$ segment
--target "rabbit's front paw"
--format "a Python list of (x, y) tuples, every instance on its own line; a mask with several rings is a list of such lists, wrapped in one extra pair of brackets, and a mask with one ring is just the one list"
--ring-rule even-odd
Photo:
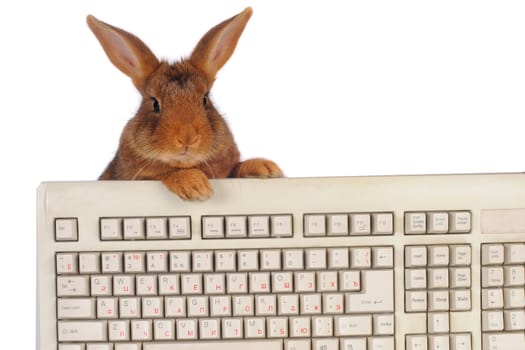
[(255, 158), (244, 161), (238, 164), (234, 170), (233, 175), (235, 177), (250, 177), (269, 178), (273, 178), (282, 177), (283, 173), (277, 164), (270, 160), (259, 158)]
[(163, 179), (163, 183), (172, 191), (176, 193), (180, 198), (187, 200), (204, 200), (210, 197), (213, 192), (207, 177), (203, 172), (197, 169), (182, 169), (170, 174), (167, 178)]

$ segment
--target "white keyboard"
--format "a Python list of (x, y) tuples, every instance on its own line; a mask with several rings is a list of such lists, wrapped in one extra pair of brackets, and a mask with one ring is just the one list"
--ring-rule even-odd
[(204, 202), (184, 202), (157, 182), (109, 182), (43, 183), (38, 189), (38, 348), (44, 350), (450, 350), (525, 350), (525, 174), (495, 174), (485, 175), (397, 176), (288, 179), (229, 179), (212, 181), (215, 196)]

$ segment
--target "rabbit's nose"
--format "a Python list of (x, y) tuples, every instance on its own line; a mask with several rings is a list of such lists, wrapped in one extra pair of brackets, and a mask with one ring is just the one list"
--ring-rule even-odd
[(176, 138), (177, 142), (183, 146), (186, 150), (190, 147), (194, 147), (196, 146), (200, 143), (201, 137), (200, 135), (188, 135), (185, 137), (180, 137), (180, 136)]

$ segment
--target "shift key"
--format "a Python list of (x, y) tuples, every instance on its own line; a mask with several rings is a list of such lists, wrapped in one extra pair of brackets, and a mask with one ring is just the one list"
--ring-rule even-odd
[(58, 340), (62, 342), (69, 341), (77, 341), (81, 342), (90, 341), (107, 341), (107, 321), (58, 321)]
[(366, 270), (361, 272), (361, 290), (358, 292), (348, 292), (346, 295), (346, 313), (361, 313), (384, 312), (394, 312), (394, 289), (393, 270)]

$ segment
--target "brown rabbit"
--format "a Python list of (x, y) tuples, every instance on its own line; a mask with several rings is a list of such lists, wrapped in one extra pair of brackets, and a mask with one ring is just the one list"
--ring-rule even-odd
[(100, 21), (91, 15), (87, 16), (87, 22), (113, 64), (130, 78), (143, 97), (137, 114), (127, 124), (122, 133), (118, 150), (114, 158), (100, 177), (101, 180), (160, 180), (171, 190), (184, 199), (205, 199), (213, 194), (208, 179), (230, 177), (282, 177), (282, 171), (274, 162), (264, 159), (252, 159), (240, 162), (240, 154), (228, 126), (210, 100), (209, 93), (218, 71), (232, 55), (240, 36), (252, 14), (252, 8), (246, 8), (243, 12), (213, 27), (199, 42), (189, 58), (172, 64), (158, 60), (146, 45), (134, 35)]

